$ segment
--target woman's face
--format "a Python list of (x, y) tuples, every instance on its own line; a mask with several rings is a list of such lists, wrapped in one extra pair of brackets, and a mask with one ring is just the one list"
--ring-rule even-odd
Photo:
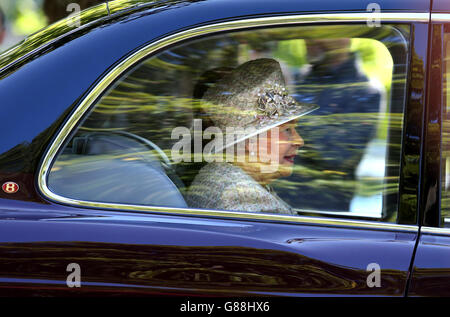
[(297, 132), (295, 128), (297, 124), (297, 119), (279, 126), (279, 140), (278, 144), (279, 152), (279, 164), (286, 165), (292, 168), (297, 151), (300, 147), (304, 145), (304, 142), (302, 138)]
[(260, 137), (258, 144), (258, 162), (266, 164), (270, 164), (277, 167), (274, 173), (281, 177), (285, 177), (291, 175), (293, 171), (294, 160), (299, 148), (304, 145), (304, 141), (298, 133), (295, 128), (297, 124), (297, 120), (293, 120), (283, 124), (268, 131), (266, 137)]

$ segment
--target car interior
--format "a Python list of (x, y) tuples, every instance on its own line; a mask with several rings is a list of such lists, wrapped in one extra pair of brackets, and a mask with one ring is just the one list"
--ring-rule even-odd
[[(76, 199), (91, 201), (100, 201), (114, 203), (142, 205), (151, 205), (173, 207), (188, 207), (180, 191), (185, 187), (173, 170), (169, 160), (161, 150), (154, 144), (134, 134), (122, 131), (110, 131), (108, 132), (92, 132), (73, 138), (71, 147), (67, 147), (53, 168), (48, 181), (50, 188), (57, 188), (59, 194)], [(66, 178), (70, 172), (70, 181)]]

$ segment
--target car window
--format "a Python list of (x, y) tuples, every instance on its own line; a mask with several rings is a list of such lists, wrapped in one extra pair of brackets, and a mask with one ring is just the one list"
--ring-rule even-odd
[(117, 80), (91, 108), (68, 138), (53, 164), (47, 180), (48, 188), (58, 195), (81, 201), (119, 204), (300, 215), (342, 216), (395, 222), (398, 203), (399, 174), (408, 50), (408, 28), (404, 26), (386, 25), (374, 28), (364, 24), (287, 27), (234, 32), (197, 39), (168, 48), (140, 62)]
[(450, 227), (450, 92), (450, 76), (449, 78), (450, 70), (450, 29), (446, 25), (444, 36), (444, 63), (443, 74), (444, 78), (443, 95), (444, 93), (442, 112), (442, 157), (441, 161), (442, 171), (442, 181), (441, 194), (442, 198), (441, 203), (441, 209), (442, 225), (446, 227)]

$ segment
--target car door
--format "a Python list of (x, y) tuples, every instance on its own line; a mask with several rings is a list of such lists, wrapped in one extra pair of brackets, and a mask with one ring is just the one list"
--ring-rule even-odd
[[(417, 13), (408, 15), (380, 14), (380, 27), (368, 26), (366, 14), (323, 13), (238, 19), (196, 26), (142, 46), (106, 72), (67, 117), (45, 150), (36, 175), (36, 185), (46, 203), (12, 201), (2, 208), (0, 288), (5, 294), (167, 294), (238, 295), (329, 295), (403, 296), (407, 293), (409, 271), (418, 234), (418, 201), (427, 50), (427, 14)], [(305, 146), (300, 150), (292, 174), (275, 180), (270, 191), (289, 204), (295, 214), (289, 215), (257, 210), (214, 208), (191, 205), (187, 196), (192, 183), (207, 164), (202, 156), (204, 146), (212, 137), (204, 137), (203, 128), (208, 125), (208, 109), (201, 106), (202, 95), (246, 61), (264, 58), (274, 59), (279, 63), (290, 95), (299, 102), (318, 104), (322, 112), (302, 117), (296, 130), (304, 139)], [(308, 56), (308, 45), (323, 41), (333, 43), (343, 38), (343, 47), (328, 47), (324, 55), (338, 56), (342, 52), (347, 53), (348, 65), (314, 74), (313, 54)], [(204, 118), (203, 127), (196, 126), (195, 118)], [(211, 188), (204, 186), (199, 195), (208, 194)], [(183, 8), (178, 14), (187, 14), (191, 8)], [(179, 143), (187, 137), (191, 143)]]
[(420, 238), (414, 261), (411, 284), (409, 296), (449, 296), (449, 264), (450, 255), (448, 251), (449, 243), (448, 178), (448, 104), (449, 45), (449, 35), (450, 29), (448, 9), (448, 4), (442, 1), (433, 2), (432, 25), (432, 45), (430, 59), (430, 81), (428, 103), (426, 126), (426, 139), (425, 150), (427, 154), (424, 167), (426, 178), (423, 188), (424, 197), (422, 204)]

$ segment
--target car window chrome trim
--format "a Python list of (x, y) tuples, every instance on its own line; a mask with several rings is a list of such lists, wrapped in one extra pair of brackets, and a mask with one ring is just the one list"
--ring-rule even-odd
[(450, 13), (431, 13), (431, 22), (450, 22)]
[(450, 228), (446, 228), (428, 227), (421, 227), (421, 228), (420, 232), (423, 233), (437, 235), (450, 235)]
[(418, 225), (401, 225), (393, 223), (387, 223), (371, 221), (341, 219), (304, 216), (295, 216), (278, 214), (264, 213), (255, 213), (247, 212), (214, 210), (187, 208), (164, 207), (156, 206), (117, 204), (90, 202), (91, 201), (82, 201), (61, 197), (68, 204), (72, 206), (101, 208), (115, 211), (143, 212), (147, 214), (154, 213), (160, 215), (164, 214), (166, 215), (189, 216), (205, 217), (219, 219), (246, 221), (268, 221), (272, 223), (280, 222), (288, 224), (299, 225), (312, 225), (334, 227), (342, 227), (354, 229), (390, 231), (400, 232), (418, 233), (419, 229)]
[(78, 200), (64, 197), (52, 192), (47, 185), (47, 177), (52, 163), (65, 140), (70, 134), (84, 114), (90, 107), (115, 80), (143, 59), (155, 52), (180, 41), (206, 35), (211, 35), (218, 32), (264, 27), (294, 25), (309, 23), (352, 22), (366, 22), (377, 17), (381, 22), (398, 23), (429, 22), (429, 13), (382, 13), (344, 13), (322, 14), (310, 14), (244, 19), (218, 23), (192, 28), (173, 34), (149, 44), (126, 58), (102, 78), (80, 103), (77, 108), (64, 124), (46, 153), (40, 165), (37, 182), (39, 190), (43, 196), (55, 202), (82, 207), (89, 207), (128, 211), (137, 211), (189, 215), (232, 218), (242, 220), (261, 220), (280, 221), (284, 222), (336, 226), (343, 226), (355, 228), (377, 229), (399, 231), (418, 232), (418, 226), (356, 220), (308, 217), (304, 216), (291, 216), (271, 214), (180, 208), (107, 203)]

